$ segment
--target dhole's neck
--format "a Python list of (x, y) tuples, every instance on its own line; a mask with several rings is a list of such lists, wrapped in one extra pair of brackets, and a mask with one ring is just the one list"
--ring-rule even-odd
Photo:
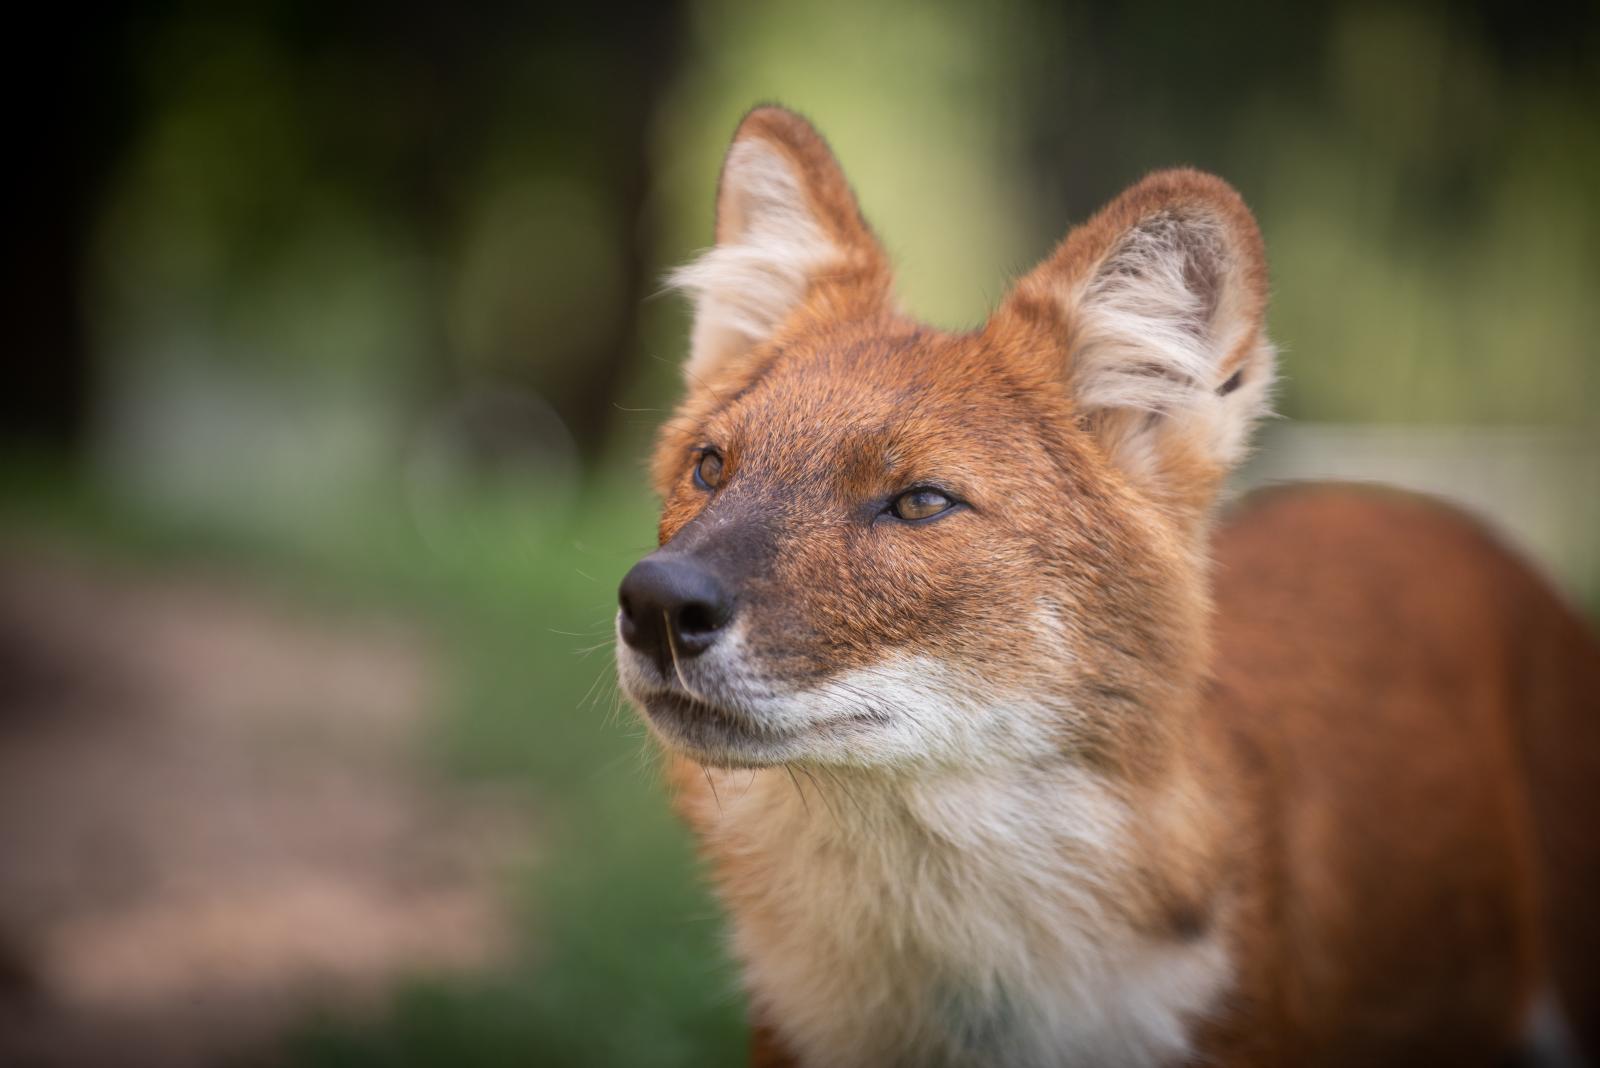
[(1213, 821), (1186, 765), (1163, 754), (1138, 781), (1095, 770), (1068, 757), (1039, 763), (901, 775), (795, 769), (712, 772), (687, 803), (713, 858), (757, 1010), (790, 1029), (787, 1039), (817, 1063), (888, 1063), (879, 1058), (914, 1050), (917, 1063), (959, 1062), (973, 1058), (1025, 1064), (1072, 1050), (1089, 1062), (1160, 1063), (1185, 1050), (1188, 1021), (1219, 994), (1229, 971), (1219, 927)]

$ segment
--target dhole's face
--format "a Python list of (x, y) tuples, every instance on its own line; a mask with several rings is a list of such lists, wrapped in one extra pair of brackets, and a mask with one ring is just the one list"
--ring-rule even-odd
[[(1118, 598), (1143, 596), (1153, 611), (1155, 567), (1142, 557), (1141, 538), (1119, 515), (1117, 487), (1071, 419), (1063, 389), (973, 336), (946, 336), (888, 321), (844, 327), (809, 327), (754, 362), (747, 380), (695, 391), (661, 439), (656, 466), (664, 500), (660, 549), (631, 573), (622, 590), (620, 661), (623, 683), (660, 735), (706, 763), (756, 765), (800, 760), (853, 764), (959, 762), (1093, 743), (1094, 726), (1070, 717), (1086, 656), (1103, 662), (1090, 684), (1114, 690), (1097, 643), (1142, 641)], [(1160, 645), (1148, 625), (1143, 642)]]
[(1239, 456), (1272, 382), (1271, 350), (1261, 331), (1266, 285), (1258, 232), (1238, 196), (1219, 180), (1185, 170), (1150, 175), (1073, 233), (1011, 291), (981, 331), (953, 336), (918, 327), (895, 311), (889, 265), (825, 143), (800, 117), (762, 107), (741, 123), (718, 183), (716, 246), (675, 277), (696, 298), (685, 402), (663, 432), (653, 468), (664, 502), (659, 549), (629, 572), (620, 589), (618, 664), (625, 689), (666, 742), (707, 764), (762, 765), (799, 761), (884, 768), (1042, 759), (1066, 750), (1086, 760), (1120, 761), (1173, 692), (1200, 669), (1203, 602), (1198, 563), (1207, 511), (1220, 476)]

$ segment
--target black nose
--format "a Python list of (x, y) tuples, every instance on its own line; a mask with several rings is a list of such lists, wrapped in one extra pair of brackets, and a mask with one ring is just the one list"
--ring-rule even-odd
[(653, 657), (664, 674), (671, 675), (674, 656), (680, 659), (697, 656), (712, 646), (733, 615), (733, 601), (712, 572), (687, 556), (654, 553), (637, 563), (623, 579), (619, 592), (622, 637), (629, 646)]

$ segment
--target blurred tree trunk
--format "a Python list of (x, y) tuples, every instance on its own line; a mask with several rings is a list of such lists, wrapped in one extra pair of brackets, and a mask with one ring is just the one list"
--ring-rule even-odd
[(607, 121), (613, 158), (612, 181), (606, 195), (620, 224), (615, 229), (623, 281), (617, 313), (593, 351), (572, 354), (586, 372), (573, 378), (574, 387), (554, 401), (586, 457), (593, 458), (605, 444), (617, 411), (614, 405), (623, 377), (638, 352), (641, 302), (656, 288), (657, 259), (650, 241), (655, 229), (647, 218), (653, 165), (652, 136), (660, 102), (666, 94), (680, 58), (686, 7), (682, 0), (645, 6), (631, 16), (620, 13), (611, 23), (619, 29), (612, 77), (618, 80), (613, 113)]
[(91, 16), (69, 6), (44, 5), (21, 8), (8, 28), (3, 78), (9, 164), (5, 169), (3, 281), (5, 309), (0, 344), (6, 347), (8, 378), (0, 394), (0, 441), (76, 454), (85, 442), (92, 396), (91, 336), (84, 285), (95, 221), (104, 187), (124, 142), (133, 103), (127, 90), (122, 45), (136, 21), (125, 8), (114, 6)]
[[(485, 371), (523, 385), (547, 399), (566, 424), (586, 461), (595, 459), (610, 435), (620, 382), (636, 355), (640, 304), (656, 282), (648, 213), (654, 122), (680, 60), (688, 9), (684, 0), (644, 5), (600, 2), (580, 7), (492, 4), (467, 10), (417, 3), (366, 8), (353, 15), (317, 14), (300, 28), (303, 49), (358, 56), (380, 76), (403, 120), (387, 134), (400, 140), (375, 145), (356, 132), (359, 144), (381, 168), (359, 179), (375, 189), (388, 188), (393, 207), (417, 237), (434, 269), (432, 321), (422, 347), (433, 356), (417, 378), (424, 397), (435, 399), (459, 386), (460, 354), (453, 351), (445, 317), (450, 270), (487, 148), (519, 136), (541, 174), (581, 183), (607, 217), (616, 220), (606, 258), (620, 266), (621, 286), (601, 318), (602, 330), (538, 337), (539, 352), (521, 351), (530, 339), (504, 338), (509, 347)], [(507, 113), (517, 117), (508, 131)]]

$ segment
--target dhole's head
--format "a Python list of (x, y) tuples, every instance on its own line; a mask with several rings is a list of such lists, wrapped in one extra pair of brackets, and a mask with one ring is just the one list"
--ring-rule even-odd
[(1045, 262), (1018, 282), (984, 326), (963, 334), (919, 326), (896, 309), (889, 265), (825, 142), (801, 117), (764, 107), (743, 120), (726, 157), (717, 194), (716, 246), (675, 276), (696, 307), (684, 402), (661, 433), (652, 471), (663, 502), (658, 549), (632, 568), (620, 587), (619, 666), (624, 687), (663, 740), (705, 764), (755, 766), (793, 762), (906, 769), (1076, 755), (1090, 761), (1124, 759), (1194, 684), (1205, 658), (1204, 539), (1213, 498), (1265, 404), (1274, 368), (1262, 328), (1266, 286), (1261, 242), (1249, 212), (1225, 182), (1190, 170), (1152, 174), (1069, 235)]

